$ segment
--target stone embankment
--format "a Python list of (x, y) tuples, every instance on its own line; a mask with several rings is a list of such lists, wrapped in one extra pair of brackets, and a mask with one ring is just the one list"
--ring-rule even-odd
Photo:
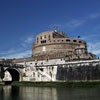
[(14, 82), (10, 85), (15, 86), (28, 86), (41, 87), (58, 87), (56, 88), (61, 87), (62, 87), (66, 88), (64, 87), (68, 88), (72, 88), (81, 87), (83, 88), (90, 87), (88, 88), (93, 87), (100, 87), (100, 81), (63, 81), (49, 82), (30, 82), (26, 81), (28, 82), (24, 81), (22, 82)]

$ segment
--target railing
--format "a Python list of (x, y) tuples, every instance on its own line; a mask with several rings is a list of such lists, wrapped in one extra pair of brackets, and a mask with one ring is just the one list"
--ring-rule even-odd
[(5, 67), (9, 67), (20, 68), (24, 68), (24, 66), (20, 64), (10, 63), (0, 63), (0, 66)]
[(46, 63), (40, 64), (42, 65), (37, 65), (37, 67), (43, 67), (53, 66), (57, 65), (55, 66), (64, 65), (69, 65), (73, 64), (71, 65), (78, 64), (84, 64), (82, 65), (91, 64), (96, 64), (94, 63), (100, 64), (100, 59), (95, 59), (97, 60), (87, 60), (73, 61), (66, 62), (64, 61), (58, 61), (52, 62), (54, 61), (49, 61)]

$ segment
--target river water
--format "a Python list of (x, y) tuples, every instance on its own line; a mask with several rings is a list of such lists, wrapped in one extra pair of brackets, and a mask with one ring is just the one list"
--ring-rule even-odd
[(53, 88), (49, 87), (25, 87), (9, 86), (0, 86), (0, 100), (100, 100), (100, 88), (55, 88), (51, 87)]

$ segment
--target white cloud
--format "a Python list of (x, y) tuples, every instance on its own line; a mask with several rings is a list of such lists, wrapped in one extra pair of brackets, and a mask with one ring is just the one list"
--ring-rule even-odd
[(98, 39), (99, 35), (93, 34), (95, 35), (87, 35), (87, 37), (83, 37), (84, 39), (85, 40), (86, 40), (87, 44), (88, 48), (87, 46), (89, 52), (96, 54), (98, 56), (100, 56), (100, 40)]
[(93, 13), (89, 15), (84, 17), (81, 17), (77, 19), (72, 18), (63, 24), (54, 24), (55, 26), (63, 28), (70, 29), (72, 30), (73, 29), (81, 26), (84, 25), (89, 21), (95, 20), (96, 19), (100, 17), (100, 13)]
[(76, 28), (84, 24), (86, 22), (83, 20), (78, 20), (74, 19), (70, 21), (63, 26), (66, 27), (69, 29), (70, 28), (71, 29)]
[(2, 58), (10, 58), (8, 59), (14, 58), (18, 58), (31, 57), (32, 53), (32, 51), (30, 50), (27, 50), (18, 52), (16, 50), (16, 53), (6, 54), (5, 55), (5, 56), (0, 57)]
[(90, 14), (90, 15), (85, 18), (89, 20), (95, 19), (99, 17), (100, 17), (100, 13), (92, 13), (94, 14)]
[(23, 39), (22, 40), (21, 46), (25, 48), (29, 48), (27, 47), (32, 46), (33, 41), (34, 43), (35, 37), (34, 35), (31, 35)]
[(86, 34), (84, 35), (83, 35), (81, 39), (86, 41), (87, 42), (87, 46), (88, 52), (90, 52), (97, 55), (98, 56), (100, 56), (100, 38), (99, 40), (100, 34), (94, 33), (96, 34), (87, 32), (83, 34)]
[(6, 51), (0, 52), (1, 57), (0, 58), (18, 58), (31, 57), (32, 53), (32, 44), (34, 40), (35, 37), (32, 35), (29, 36), (24, 39), (21, 39), (21, 43), (18, 45), (20, 46), (13, 49), (10, 49)]
[[(96, 43), (89, 43), (88, 50), (89, 51), (98, 56), (100, 56), (100, 43), (98, 42)], [(94, 45), (93, 46), (93, 44), (94, 44)]]
[(32, 43), (34, 39), (34, 35), (27, 37), (25, 41), (23, 42), (28, 43)]
[(15, 53), (17, 51), (15, 49), (11, 49), (6, 51), (0, 52), (0, 55), (2, 55), (9, 54), (7, 55)]
[[(81, 38), (89, 42), (94, 42), (95, 41), (95, 42), (99, 42), (99, 37), (100, 37), (100, 34), (96, 33), (94, 34), (94, 33), (87, 32), (83, 34), (83, 37)], [(85, 35), (84, 35), (85, 34)]]

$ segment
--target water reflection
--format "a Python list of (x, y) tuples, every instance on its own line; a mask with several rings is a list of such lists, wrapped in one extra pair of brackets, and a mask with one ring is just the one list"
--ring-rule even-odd
[(5, 87), (0, 87), (0, 100), (20, 100), (20, 94), (19, 96), (20, 92), (18, 87), (4, 86)]
[(11, 86), (13, 87), (9, 86), (3, 86), (5, 87), (0, 86), (0, 100), (100, 100), (100, 97), (99, 92), (100, 94), (100, 89), (98, 88), (53, 88), (37, 87), (21, 87)]
[(68, 89), (57, 89), (57, 92), (58, 100), (100, 100), (100, 88), (76, 88), (72, 89), (74, 88), (70, 88)]
[(21, 95), (23, 96), (23, 100), (33, 100), (31, 99), (36, 100), (58, 100), (57, 97), (57, 93), (56, 95), (57, 92), (55, 88), (47, 88), (33, 87), (22, 87), (20, 90)]

